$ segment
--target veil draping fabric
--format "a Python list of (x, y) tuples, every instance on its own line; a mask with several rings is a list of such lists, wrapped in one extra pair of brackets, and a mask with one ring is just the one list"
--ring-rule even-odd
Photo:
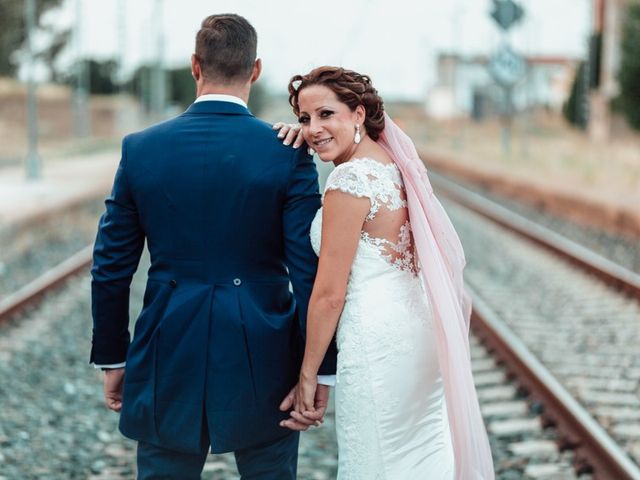
[(409, 214), (417, 255), (422, 267), (421, 273), (433, 312), (436, 333), (437, 351), (444, 387), (455, 460), (455, 480), (491, 480), (495, 478), (491, 452), (472, 377), (468, 336), (472, 301), (464, 289), (462, 272), (465, 265), (465, 256), (458, 236), (446, 213), (433, 192), (425, 166), (419, 157), (413, 142), (385, 113), (385, 127), (378, 142), (392, 158), (401, 172), (406, 191)]

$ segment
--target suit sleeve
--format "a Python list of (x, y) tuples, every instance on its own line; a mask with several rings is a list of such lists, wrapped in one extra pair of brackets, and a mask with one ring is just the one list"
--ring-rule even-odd
[(111, 195), (105, 200), (106, 210), (100, 220), (94, 248), (92, 273), (92, 300), (93, 334), (90, 362), (98, 364), (117, 364), (125, 361), (130, 339), (128, 327), (129, 321), (129, 295), (130, 283), (138, 265), (144, 244), (144, 236), (127, 176), (127, 137), (123, 142), (121, 160), (117, 170)]
[[(311, 246), (309, 235), (310, 227), (312, 221), (321, 204), (318, 183), (318, 174), (312, 158), (301, 148), (294, 152), (294, 167), (291, 180), (288, 187), (283, 219), (285, 243), (285, 255), (297, 307), (298, 318), (302, 335), (306, 336), (306, 320), (309, 301), (317, 268), (318, 259)], [(319, 371), (320, 375), (328, 375), (335, 374), (337, 349), (332, 340)]]

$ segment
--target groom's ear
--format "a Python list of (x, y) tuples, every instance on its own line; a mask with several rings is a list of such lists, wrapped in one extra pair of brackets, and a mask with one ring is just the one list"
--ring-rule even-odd
[(192, 76), (197, 83), (200, 79), (202, 73), (201, 71), (201, 67), (198, 58), (195, 54), (192, 54), (191, 59), (191, 70)]
[(255, 83), (258, 79), (260, 76), (262, 69), (262, 63), (260, 58), (257, 58), (254, 64), (254, 65), (251, 78), (251, 84)]

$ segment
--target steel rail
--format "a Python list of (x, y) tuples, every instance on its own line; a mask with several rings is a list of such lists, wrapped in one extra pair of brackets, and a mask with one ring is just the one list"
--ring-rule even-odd
[(575, 455), (574, 465), (579, 468), (586, 465), (591, 467), (594, 480), (640, 480), (640, 469), (598, 423), (560, 383), (549, 371), (528, 349), (522, 341), (473, 289), (467, 285), (473, 300), (472, 327), (474, 332), (499, 359), (508, 371), (516, 377), (518, 383), (529, 392), (531, 400), (540, 402), (544, 407), (544, 416), (552, 421), (556, 428), (565, 437), (565, 444), (574, 449)]
[(47, 293), (58, 287), (69, 278), (88, 268), (92, 262), (92, 258), (93, 244), (85, 247), (70, 257), (24, 286), (4, 298), (0, 299), (0, 322), (4, 321), (18, 313), (26, 307), (35, 303), (41, 299)]
[(587, 271), (597, 276), (609, 285), (625, 291), (635, 298), (640, 299), (640, 275), (547, 228), (532, 221), (474, 192), (435, 172), (430, 171), (429, 176), (434, 187), (438, 192), (471, 210), (511, 231), (516, 233), (561, 256)]

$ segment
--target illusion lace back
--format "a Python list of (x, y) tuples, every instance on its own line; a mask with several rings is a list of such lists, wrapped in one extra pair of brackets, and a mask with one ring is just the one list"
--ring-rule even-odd
[[(418, 270), (402, 178), (395, 164), (384, 164), (372, 159), (363, 158), (352, 160), (336, 167), (327, 180), (325, 191), (338, 190), (354, 196), (369, 199), (371, 206), (362, 229), (359, 245), (352, 264), (345, 304), (337, 329), (338, 363), (336, 383), (336, 416), (339, 457), (338, 479), (343, 480), (358, 480), (426, 478), (436, 480), (454, 478), (454, 461), (441, 377), (438, 362), (430, 307)], [(311, 228), (311, 244), (318, 255), (321, 249), (322, 209), (316, 215)]]

